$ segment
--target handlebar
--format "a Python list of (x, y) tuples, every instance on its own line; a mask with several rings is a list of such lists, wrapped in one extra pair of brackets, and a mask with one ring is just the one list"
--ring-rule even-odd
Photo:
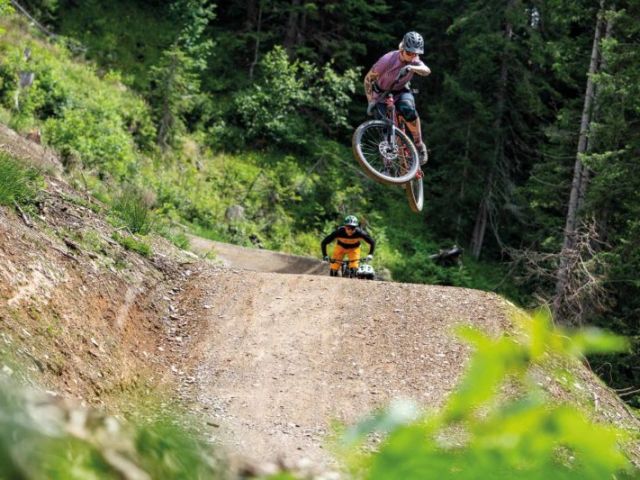
[(363, 263), (367, 263), (372, 260), (370, 260), (365, 257), (363, 258), (357, 258), (352, 260), (346, 259), (347, 260), (341, 259), (337, 259), (331, 258), (329, 259), (329, 263), (341, 263), (339, 264), (347, 263), (347, 264), (352, 262), (359, 261)]

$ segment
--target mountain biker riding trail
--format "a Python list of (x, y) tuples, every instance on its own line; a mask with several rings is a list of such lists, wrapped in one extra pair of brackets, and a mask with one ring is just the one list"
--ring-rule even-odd
[[(359, 227), (359, 223), (357, 217), (350, 215), (345, 218), (343, 224), (322, 240), (321, 245), (322, 253), (324, 261), (329, 261), (327, 254), (327, 245), (335, 240), (337, 241), (332, 253), (333, 260), (342, 260), (346, 254), (349, 260), (349, 268), (354, 275), (359, 265), (360, 253), (360, 240), (364, 240), (369, 246), (369, 253), (366, 258), (369, 262), (373, 257), (375, 246), (375, 241), (366, 231)], [(339, 262), (332, 262), (330, 268), (330, 276), (338, 276)]]
[(365, 92), (368, 102), (367, 114), (371, 115), (375, 109), (379, 118), (384, 118), (386, 108), (381, 93), (390, 90), (394, 95), (395, 102), (400, 113), (404, 118), (408, 129), (412, 136), (419, 153), (421, 166), (427, 162), (427, 149), (422, 140), (420, 121), (415, 105), (415, 99), (409, 87), (409, 83), (415, 73), (421, 76), (428, 76), (431, 72), (430, 68), (420, 59), (419, 55), (424, 53), (424, 41), (422, 36), (414, 30), (405, 34), (398, 50), (391, 51), (382, 56), (373, 66), (364, 79)]

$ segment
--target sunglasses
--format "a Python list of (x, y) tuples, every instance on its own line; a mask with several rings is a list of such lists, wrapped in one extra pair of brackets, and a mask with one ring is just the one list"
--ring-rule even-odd
[(405, 50), (403, 51), (405, 55), (412, 58), (417, 56), (419, 54), (412, 52), (410, 52)]

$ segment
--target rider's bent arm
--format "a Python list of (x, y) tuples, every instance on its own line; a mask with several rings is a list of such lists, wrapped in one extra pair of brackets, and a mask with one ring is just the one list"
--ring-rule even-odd
[(432, 73), (431, 72), (430, 68), (425, 64), (421, 62), (417, 65), (411, 65), (411, 71), (412, 71), (416, 74), (422, 76), (427, 76)]
[(365, 93), (369, 103), (373, 100), (373, 91), (375, 82), (380, 74), (372, 70), (370, 70), (365, 77), (364, 82)]
[(368, 243), (369, 247), (369, 254), (373, 256), (375, 248), (376, 242), (367, 232), (363, 231), (361, 236), (366, 243)]
[(337, 238), (337, 234), (338, 230), (335, 230), (330, 234), (323, 239), (321, 243), (322, 255), (323, 257), (327, 256), (327, 245)]

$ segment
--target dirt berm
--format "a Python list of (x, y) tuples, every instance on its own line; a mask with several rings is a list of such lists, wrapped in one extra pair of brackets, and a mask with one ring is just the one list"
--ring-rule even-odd
[[(192, 239), (194, 250), (204, 253), (214, 249), (213, 262), (179, 250), (160, 239), (150, 240), (151, 252), (147, 257), (123, 248), (113, 227), (103, 219), (104, 208), (85, 193), (74, 191), (63, 180), (48, 178), (46, 188), (29, 219), (10, 207), (0, 207), (0, 370), (20, 375), (56, 394), (116, 410), (123, 393), (154, 392), (156, 388), (168, 389), (197, 415), (209, 437), (234, 457), (260, 463), (281, 461), (290, 465), (331, 468), (333, 461), (326, 444), (333, 420), (349, 423), (395, 398), (408, 397), (429, 408), (440, 405), (455, 386), (469, 358), (470, 350), (451, 333), (456, 325), (468, 324), (495, 335), (510, 329), (508, 302), (490, 293), (459, 288), (331, 278), (318, 260)], [(590, 401), (596, 397), (598, 418), (638, 430), (638, 423), (621, 401), (586, 368), (579, 372), (576, 390)], [(549, 376), (540, 381), (554, 397), (577, 403)], [(27, 148), (10, 150), (27, 161), (40, 150)]]
[[(258, 462), (279, 460), (286, 465), (333, 466), (326, 442), (332, 419), (349, 424), (396, 398), (410, 398), (427, 407), (438, 407), (455, 386), (472, 351), (453, 334), (456, 325), (472, 325), (494, 336), (513, 329), (508, 314), (515, 307), (496, 295), (481, 291), (459, 288), (346, 279), (327, 277), (327, 266), (314, 259), (228, 245), (192, 237), (192, 248), (200, 254), (210, 253), (221, 266), (205, 268), (190, 278), (179, 298), (182, 308), (201, 322), (190, 349), (191, 385), (189, 397), (206, 414), (210, 424), (218, 425), (214, 434), (236, 455)], [(621, 425), (639, 424), (619, 400), (586, 368), (577, 373), (575, 392), (583, 394), (582, 402), (598, 399), (600, 416)], [(558, 400), (579, 401), (541, 371), (540, 383)]]

